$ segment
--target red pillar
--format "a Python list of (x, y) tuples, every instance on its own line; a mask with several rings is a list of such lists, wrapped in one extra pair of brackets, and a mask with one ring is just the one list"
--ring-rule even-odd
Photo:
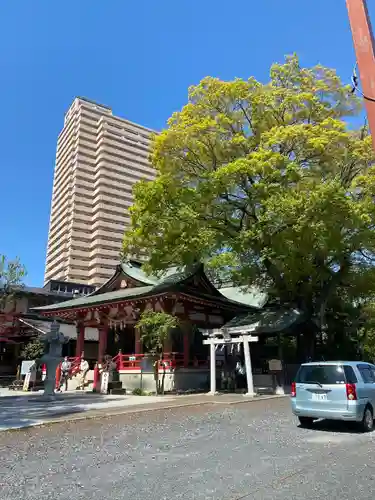
[(140, 329), (137, 327), (134, 328), (135, 338), (135, 354), (142, 354), (142, 344), (141, 340)]
[(374, 41), (372, 29), (366, 0), (346, 0), (350, 24), (351, 28), (355, 51), (361, 81), (362, 91), (365, 97), (365, 104), (370, 132), (372, 136), (373, 147), (375, 151), (375, 66)]
[(99, 388), (100, 380), (100, 375), (98, 365), (98, 363), (96, 363), (94, 369), (93, 389), (93, 392), (97, 392), (100, 391), (100, 386)]
[(98, 356), (98, 363), (102, 363), (107, 348), (108, 324), (104, 324), (100, 325), (98, 329), (99, 331), (99, 337)]
[(79, 323), (76, 328), (77, 330), (76, 352), (76, 357), (80, 357), (83, 355), (84, 351), (85, 331), (85, 326), (83, 323)]
[(190, 339), (189, 332), (185, 330), (183, 334), (183, 363), (185, 369), (189, 366), (190, 354)]
[(60, 389), (60, 385), (61, 371), (61, 363), (59, 363), (56, 369), (56, 378), (55, 389), (58, 390)]

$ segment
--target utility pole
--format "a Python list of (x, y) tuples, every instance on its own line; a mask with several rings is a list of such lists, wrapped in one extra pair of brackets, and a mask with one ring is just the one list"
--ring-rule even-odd
[(375, 48), (374, 39), (366, 0), (346, 0), (347, 7), (352, 34), (360, 78), (370, 132), (372, 136), (372, 142), (375, 151), (375, 56), (374, 52)]

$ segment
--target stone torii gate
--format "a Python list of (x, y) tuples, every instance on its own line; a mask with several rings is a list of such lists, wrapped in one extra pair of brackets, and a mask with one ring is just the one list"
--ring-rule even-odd
[(254, 389), (251, 358), (250, 351), (250, 342), (258, 342), (258, 337), (250, 334), (255, 330), (253, 325), (250, 327), (241, 327), (223, 328), (219, 329), (202, 331), (203, 334), (209, 338), (203, 340), (203, 344), (210, 345), (210, 390), (209, 394), (213, 395), (217, 393), (216, 388), (216, 350), (218, 345), (243, 344), (245, 361), (247, 384), (247, 391), (246, 395), (251, 397), (255, 396)]

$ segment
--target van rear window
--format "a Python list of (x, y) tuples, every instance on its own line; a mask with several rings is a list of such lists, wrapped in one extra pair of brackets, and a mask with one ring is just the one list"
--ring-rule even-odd
[(297, 383), (314, 384), (312, 383), (325, 384), (333, 384), (356, 383), (357, 381), (353, 370), (350, 366), (334, 365), (309, 365), (305, 366), (301, 366), (297, 374), (296, 381)]

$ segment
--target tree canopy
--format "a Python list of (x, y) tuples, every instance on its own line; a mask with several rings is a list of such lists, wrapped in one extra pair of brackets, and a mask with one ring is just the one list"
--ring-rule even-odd
[(259, 284), (280, 300), (295, 304), (311, 316), (319, 315), (330, 297), (340, 289), (340, 294), (350, 296), (350, 300), (373, 294), (375, 287), (373, 259), (375, 244), (375, 172), (372, 144), (366, 129), (351, 130), (345, 120), (360, 113), (361, 103), (348, 86), (343, 85), (335, 71), (321, 66), (302, 68), (296, 55), (286, 57), (284, 64), (274, 64), (271, 68), (269, 81), (264, 84), (255, 79), (226, 81), (208, 77), (189, 89), (188, 104), (169, 119), (167, 128), (154, 137), (151, 161), (157, 172), (155, 181), (138, 183), (134, 190), (135, 202), (132, 208), (132, 226), (124, 236), (124, 254), (138, 254), (145, 250), (149, 259), (147, 267), (155, 271), (174, 265), (183, 266), (199, 260), (228, 275), (234, 282), (246, 286)]

